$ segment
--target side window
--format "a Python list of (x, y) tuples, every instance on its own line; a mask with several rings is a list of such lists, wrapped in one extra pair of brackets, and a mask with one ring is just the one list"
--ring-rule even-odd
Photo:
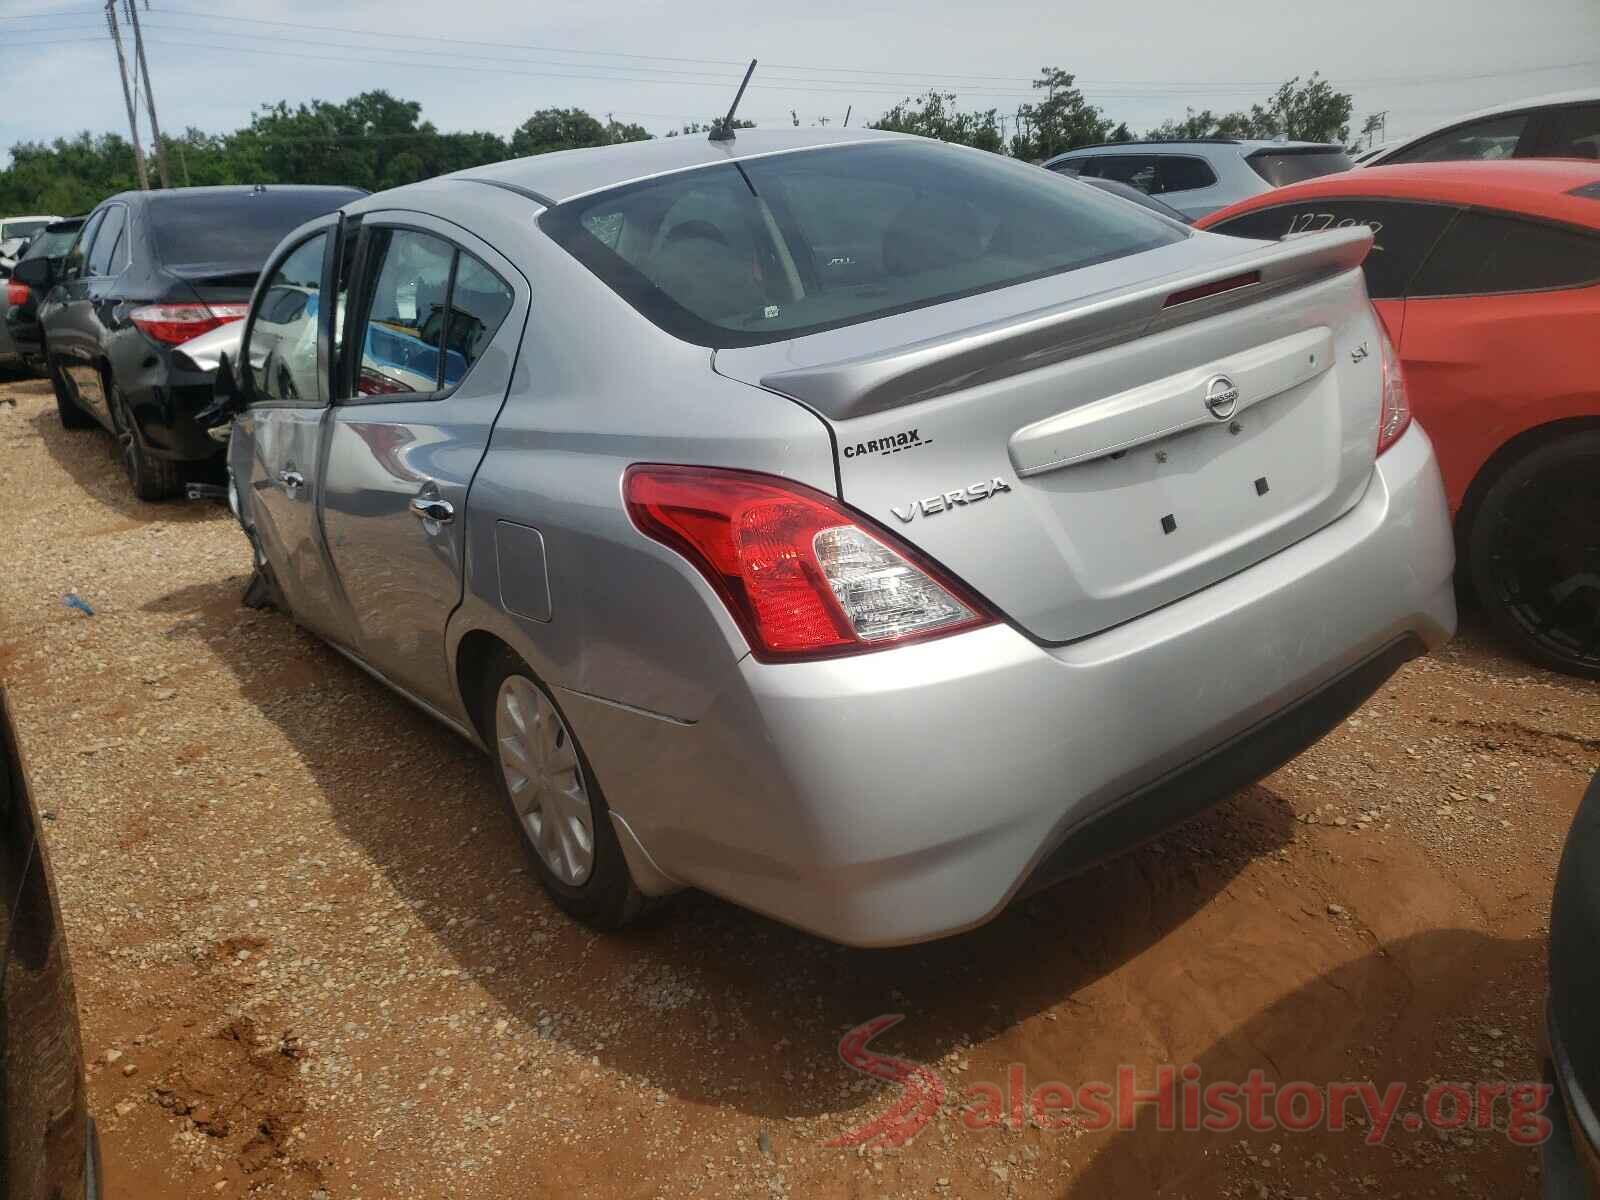
[(1209, 164), (1202, 159), (1190, 156), (1164, 155), (1159, 158), (1160, 167), (1156, 190), (1152, 194), (1184, 191), (1210, 187), (1217, 183), (1217, 179)]
[(1530, 117), (1524, 113), (1495, 117), (1446, 131), (1384, 159), (1386, 163), (1503, 159), (1513, 157)]
[(1157, 159), (1155, 155), (1132, 154), (1104, 156), (1098, 160), (1099, 169), (1096, 173), (1099, 177), (1116, 180), (1149, 194), (1157, 187)]
[(318, 363), (318, 322), (324, 258), (328, 235), (320, 232), (299, 244), (282, 260), (267, 282), (244, 341), (256, 400), (320, 403), (326, 398)]
[(514, 292), (501, 278), (471, 255), (461, 251), (450, 296), (445, 349), (444, 385), (450, 387), (457, 383), (480, 357), (495, 335), (514, 303)]
[(443, 239), (413, 230), (370, 227), (369, 234), (370, 255), (368, 269), (372, 284), (365, 301), (355, 385), (356, 396), (427, 395), (440, 389), (443, 365), (440, 350), (455, 247)]
[(1459, 209), (1445, 205), (1417, 204), (1387, 200), (1341, 199), (1313, 201), (1256, 210), (1213, 227), (1213, 232), (1270, 240), (1328, 229), (1365, 225), (1374, 231), (1374, 245), (1363, 265), (1369, 294), (1374, 299), (1397, 298), (1407, 294), (1407, 286)]
[(1058, 166), (1061, 170), (1083, 176), (1094, 177), (1100, 177), (1102, 173), (1101, 169), (1106, 160), (1103, 156), (1092, 156), (1067, 160)]
[(1574, 106), (1551, 111), (1546, 118), (1548, 123), (1537, 154), (1541, 157), (1577, 158), (1591, 160), (1600, 159), (1600, 104)]
[(1449, 229), (1414, 280), (1409, 294), (1420, 297), (1475, 295), (1578, 287), (1600, 282), (1600, 235), (1570, 227), (1546, 224), (1512, 216), (1468, 210)]
[(65, 275), (69, 278), (80, 276), (85, 273), (90, 248), (108, 210), (101, 210), (91, 216), (82, 228), (81, 232), (68, 254), (65, 266)]
[(126, 223), (127, 209), (124, 205), (116, 204), (109, 207), (97, 233), (89, 254), (87, 273), (91, 276), (105, 276), (112, 273), (111, 266), (117, 245), (123, 234)]

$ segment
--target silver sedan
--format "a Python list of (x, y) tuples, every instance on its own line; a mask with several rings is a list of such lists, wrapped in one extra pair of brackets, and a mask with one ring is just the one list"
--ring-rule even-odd
[(845, 943), (886, 946), (944, 935), (987, 921), (1014, 897), (1156, 834), (1278, 766), (1344, 718), (1402, 663), (1449, 638), (1455, 625), (1450, 524), (1431, 445), (1408, 411), (1400, 368), (1363, 290), (1364, 228), (1269, 244), (1197, 233), (1100, 192), (996, 155), (872, 131), (740, 131), (735, 142), (679, 138), (505, 162), (364, 198), (291, 234), (263, 272), (233, 369), (222, 373), (219, 415), (232, 415), (232, 496), (258, 563), (252, 598), (273, 603), (493, 757), (509, 814), (546, 889), (567, 912), (604, 928), (623, 923), (653, 897), (694, 886)]

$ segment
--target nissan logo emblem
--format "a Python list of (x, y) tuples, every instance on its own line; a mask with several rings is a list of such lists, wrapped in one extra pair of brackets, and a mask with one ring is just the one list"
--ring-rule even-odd
[(1217, 420), (1226, 420), (1232, 416), (1236, 408), (1240, 394), (1238, 389), (1229, 378), (1223, 375), (1217, 375), (1206, 386), (1204, 400), (1206, 407)]

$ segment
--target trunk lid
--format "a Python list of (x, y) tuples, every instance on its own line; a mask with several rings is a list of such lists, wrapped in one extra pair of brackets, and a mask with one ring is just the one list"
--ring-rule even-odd
[(1227, 577), (1313, 533), (1355, 505), (1372, 475), (1380, 401), (1378, 333), (1359, 267), (1372, 241), (1368, 231), (1350, 228), (1274, 244), (1203, 235), (1143, 255), (787, 342), (717, 352), (717, 371), (793, 398), (818, 413), (836, 437), (841, 497), (943, 564), (1033, 636), (1050, 644), (1075, 640), (1128, 620)]
[(203, 302), (230, 303), (249, 302), (263, 264), (212, 262), (168, 265), (163, 269), (185, 289)]

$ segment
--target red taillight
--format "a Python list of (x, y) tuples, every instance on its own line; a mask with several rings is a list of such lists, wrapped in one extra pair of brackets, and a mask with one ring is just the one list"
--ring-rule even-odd
[(1378, 436), (1376, 453), (1380, 455), (1399, 440), (1411, 423), (1412, 419), (1402, 365), (1394, 348), (1386, 333), (1381, 317), (1374, 311), (1374, 318), (1380, 344), (1381, 400)]
[(1257, 270), (1197, 285), (1171, 293), (1163, 303), (1163, 307), (1170, 307), (1260, 283), (1260, 274)]
[(163, 304), (145, 305), (131, 311), (129, 317), (138, 329), (154, 340), (169, 345), (178, 345), (224, 325), (244, 318), (248, 312), (248, 304)]
[(6, 293), (8, 305), (15, 307), (25, 304), (28, 300), (30, 295), (30, 288), (24, 283), (12, 281), (7, 284)]
[(757, 657), (765, 661), (826, 657), (902, 644), (991, 623), (995, 618), (980, 601), (913, 551), (821, 492), (772, 476), (715, 468), (636, 464), (624, 476), (624, 495), (632, 521), (644, 534), (675, 549), (696, 566), (733, 613)]

